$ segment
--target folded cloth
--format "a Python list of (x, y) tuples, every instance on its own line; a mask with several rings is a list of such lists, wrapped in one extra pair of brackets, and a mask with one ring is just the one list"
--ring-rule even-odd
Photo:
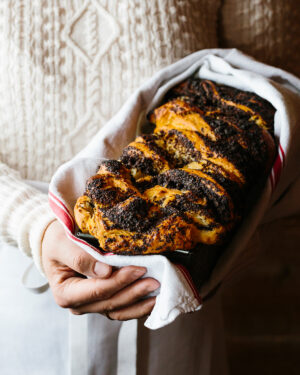
[[(288, 215), (290, 210), (300, 212), (300, 202), (289, 198), (289, 192), (299, 176), (300, 144), (300, 80), (287, 72), (258, 62), (234, 49), (208, 49), (196, 52), (161, 70), (134, 92), (115, 116), (102, 128), (85, 148), (71, 160), (60, 167), (52, 178), (49, 191), (49, 201), (52, 209), (65, 228), (68, 237), (84, 250), (98, 260), (114, 266), (136, 265), (148, 267), (145, 277), (152, 277), (158, 280), (161, 284), (153, 311), (146, 321), (145, 326), (151, 329), (157, 329), (170, 323), (181, 314), (201, 309), (203, 299), (212, 293), (222, 281), (243, 251), (257, 227), (265, 219), (272, 220), (272, 211), (278, 218), (278, 205), (285, 204), (284, 215)], [(231, 242), (224, 250), (206, 283), (197, 290), (189, 273), (183, 266), (171, 263), (164, 255), (132, 256), (116, 255), (103, 253), (74, 235), (76, 228), (73, 211), (76, 200), (83, 193), (87, 178), (94, 174), (100, 161), (104, 159), (118, 159), (123, 148), (129, 144), (141, 130), (141, 126), (145, 123), (145, 117), (148, 112), (159, 104), (166, 92), (173, 86), (192, 75), (256, 93), (267, 100), (276, 108), (275, 121), (275, 133), (278, 143), (278, 154), (269, 177), (260, 196), (252, 210), (247, 216)]]

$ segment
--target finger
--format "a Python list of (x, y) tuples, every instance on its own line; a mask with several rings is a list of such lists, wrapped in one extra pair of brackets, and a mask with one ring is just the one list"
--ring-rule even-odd
[(128, 286), (123, 289), (115, 294), (110, 298), (106, 300), (100, 301), (95, 302), (90, 304), (82, 305), (72, 310), (71, 312), (78, 315), (86, 313), (103, 313), (112, 311), (120, 309), (133, 304), (139, 300), (155, 290), (160, 286), (159, 282), (151, 278), (144, 278), (146, 279), (139, 280)]
[(107, 299), (139, 278), (146, 272), (146, 268), (131, 266), (126, 266), (114, 272), (113, 273), (110, 278), (106, 279), (97, 278), (87, 279), (76, 277), (71, 277), (67, 278), (61, 283), (51, 285), (56, 302), (62, 307), (67, 308), (77, 307), (84, 304)]
[(110, 312), (106, 312), (106, 315), (109, 319), (123, 321), (133, 319), (138, 319), (146, 316), (150, 314), (154, 307), (156, 301), (156, 297), (151, 297), (132, 305), (116, 311)]

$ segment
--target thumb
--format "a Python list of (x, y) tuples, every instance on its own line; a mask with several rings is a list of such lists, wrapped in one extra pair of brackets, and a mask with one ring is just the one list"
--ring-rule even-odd
[(96, 260), (67, 237), (63, 227), (60, 223), (56, 221), (51, 225), (48, 228), (45, 234), (43, 243), (44, 243), (43, 253), (54, 262), (64, 265), (80, 274), (91, 277), (96, 277), (105, 279), (110, 277), (112, 270), (111, 266)]
[(61, 253), (60, 259), (57, 259), (78, 273), (91, 277), (96, 277), (105, 279), (111, 276), (112, 271), (112, 267), (102, 262), (98, 261), (91, 256), (78, 246), (71, 241), (69, 239), (69, 245)]

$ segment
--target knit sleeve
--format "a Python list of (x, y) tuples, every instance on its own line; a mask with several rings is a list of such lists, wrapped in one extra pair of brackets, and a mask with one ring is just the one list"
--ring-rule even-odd
[(25, 183), (21, 178), (19, 173), (0, 162), (0, 205), (1, 209), (0, 218), (0, 241), (16, 245), (28, 256), (32, 257), (39, 271), (44, 275), (41, 259), (41, 244), (44, 233), (47, 227), (55, 218), (48, 204), (48, 199), (47, 195), (42, 193)]

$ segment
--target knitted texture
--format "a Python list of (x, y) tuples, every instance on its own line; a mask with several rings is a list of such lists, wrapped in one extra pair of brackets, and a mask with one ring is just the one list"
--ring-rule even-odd
[(0, 182), (1, 189), (0, 200), (1, 211), (0, 220), (0, 240), (18, 246), (27, 256), (32, 256), (39, 270), (43, 275), (43, 269), (41, 259), (41, 244), (43, 235), (46, 227), (56, 218), (49, 207), (48, 202), (47, 195), (41, 193), (37, 190), (28, 185), (21, 180), (19, 174), (12, 170), (4, 164), (0, 163), (0, 171), (1, 169)]
[(263, 62), (280, 67), (300, 77), (300, 4), (299, 0), (223, 0), (220, 12), (219, 33), (220, 43), (220, 47), (235, 47)]
[[(79, 151), (120, 107), (129, 95), (146, 79), (159, 69), (196, 50), (217, 46), (216, 24), (219, 1), (199, 0), (153, 0), (149, 1), (129, 0), (112, 1), (106, 0), (51, 0), (47, 1), (33, 0), (0, 1), (0, 162), (0, 221), (2, 240), (16, 242), (22, 250), (38, 259), (40, 252), (40, 242), (45, 228), (53, 219), (46, 202), (47, 198), (22, 182), (22, 178), (45, 181), (49, 181), (56, 168)], [(17, 175), (12, 169), (19, 171)]]
[(19, 170), (23, 178), (48, 181), (56, 168), (81, 149), (107, 120), (114, 115), (128, 96), (147, 78), (162, 67), (198, 49), (217, 46), (216, 33), (216, 2), (192, 0), (188, 1), (168, 0), (143, 1), (135, 0), (110, 1), (106, 0), (70, 1), (14, 0), (16, 1), (0, 1), (0, 48), (1, 52), (0, 67), (0, 102), (1, 110), (0, 125), (1, 131), (0, 160), (15, 169)]

